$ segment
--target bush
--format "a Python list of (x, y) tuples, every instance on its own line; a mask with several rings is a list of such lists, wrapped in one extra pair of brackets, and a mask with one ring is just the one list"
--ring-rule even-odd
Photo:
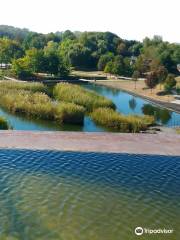
[(154, 124), (154, 118), (150, 116), (128, 116), (122, 115), (118, 113), (111, 109), (107, 108), (99, 108), (95, 110), (90, 114), (90, 115), (94, 121), (98, 124), (108, 128), (113, 129), (120, 132), (139, 132), (143, 130), (146, 130), (149, 126)]
[(0, 117), (0, 130), (8, 130), (10, 128), (8, 123), (6, 119), (2, 117)]
[(45, 93), (41, 93), (39, 92), (33, 93), (29, 91), (19, 90), (13, 90), (15, 91), (9, 90), (5, 90), (1, 89), (0, 92), (0, 105), (4, 108), (13, 113), (17, 113), (36, 118), (40, 119), (58, 121), (56, 122), (63, 123), (74, 123), (83, 124), (84, 117), (84, 113), (85, 111), (83, 107), (68, 103), (58, 103), (51, 101), (51, 100)]
[(96, 108), (103, 107), (107, 107), (115, 109), (115, 105), (114, 104), (111, 100), (107, 99), (104, 97), (99, 95), (92, 91), (87, 90), (80, 86), (72, 84), (64, 83), (60, 83), (56, 85), (53, 91), (54, 98), (61, 101), (74, 103), (83, 106), (87, 111), (91, 111)]
[(166, 92), (171, 92), (172, 89), (176, 86), (176, 82), (175, 77), (173, 74), (168, 74), (168, 75), (165, 81), (164, 88)]

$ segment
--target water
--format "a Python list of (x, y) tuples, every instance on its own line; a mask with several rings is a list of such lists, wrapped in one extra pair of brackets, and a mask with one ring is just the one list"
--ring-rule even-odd
[[(142, 114), (153, 115), (157, 122), (165, 126), (172, 126), (176, 124), (180, 125), (180, 114), (170, 111), (166, 109), (157, 107), (157, 106), (150, 103), (141, 98), (133, 96), (129, 94), (122, 91), (102, 86), (91, 84), (85, 84), (84, 87), (88, 89), (93, 90), (102, 95), (112, 100), (115, 104), (117, 108), (117, 111), (127, 115), (130, 114)], [(29, 119), (26, 117), (11, 114), (0, 108), (0, 116), (3, 116), (7, 118), (10, 124), (14, 130), (27, 130), (50, 131), (76, 131), (93, 132), (97, 132), (110, 131), (102, 127), (98, 126), (86, 115), (83, 126), (74, 125), (66, 124), (61, 126), (54, 122), (50, 121), (37, 120), (33, 119)]]
[(110, 99), (114, 102), (116, 106), (118, 111), (126, 115), (132, 114), (136, 114), (140, 115), (144, 114), (146, 115), (150, 115), (154, 116), (157, 122), (165, 126), (172, 126), (176, 124), (180, 125), (180, 114), (168, 110), (164, 108), (158, 107), (158, 106), (147, 101), (139, 97), (137, 97), (130, 95), (130, 94), (123, 91), (103, 86), (92, 84), (88, 84), (83, 86), (86, 88), (95, 91), (101, 95), (102, 95)]
[(163, 228), (174, 229), (174, 234), (168, 236), (160, 235), (155, 237), (141, 236), (142, 240), (153, 239), (163, 240), (166, 239), (180, 239), (180, 191), (179, 187), (180, 179), (180, 157), (120, 154), (90, 153), (70, 152), (48, 151), (16, 150), (0, 149), (0, 207), (0, 239), (25, 240), (123, 240), (138, 239), (134, 233), (134, 228), (138, 226), (149, 228)]

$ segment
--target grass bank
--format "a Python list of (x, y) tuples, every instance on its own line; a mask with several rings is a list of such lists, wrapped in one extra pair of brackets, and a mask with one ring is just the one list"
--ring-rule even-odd
[(155, 123), (155, 121), (153, 117), (149, 116), (136, 116), (130, 115), (128, 116), (122, 115), (118, 113), (112, 109), (106, 108), (99, 108), (95, 110), (90, 114), (90, 115), (93, 120), (98, 124), (107, 128), (121, 132), (138, 132), (147, 130), (147, 128)]
[(80, 86), (72, 84), (64, 83), (60, 83), (56, 85), (53, 91), (54, 98), (60, 101), (69, 102), (77, 104), (82, 106), (89, 112), (93, 110), (94, 109), (101, 107), (105, 107), (115, 109), (115, 107), (114, 103), (110, 100), (104, 97), (99, 95), (96, 93), (92, 91), (89, 91)]
[(0, 84), (0, 89), (13, 90), (23, 90), (30, 91), (34, 93), (36, 92), (40, 92), (47, 93), (48, 91), (48, 87), (41, 83), (24, 82), (16, 82), (5, 80), (7, 81), (1, 81)]
[(83, 124), (85, 111), (83, 107), (76, 105), (72, 103), (58, 102), (54, 102), (49, 96), (44, 93), (40, 92), (35, 92), (35, 88), (31, 91), (23, 90), (19, 88), (14, 90), (10, 89), (4, 88), (0, 84), (0, 103), (1, 107), (7, 109), (9, 112), (14, 113), (22, 114), (29, 117), (38, 118), (36, 119), (52, 120), (58, 122), (59, 124), (66, 123), (79, 124)]

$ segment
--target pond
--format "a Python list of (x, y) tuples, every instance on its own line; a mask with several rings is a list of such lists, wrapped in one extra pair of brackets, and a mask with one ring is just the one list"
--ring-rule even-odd
[(102, 95), (112, 100), (115, 104), (117, 108), (117, 111), (126, 115), (131, 114), (146, 115), (150, 115), (154, 116), (157, 122), (162, 125), (167, 126), (180, 125), (180, 114), (166, 109), (158, 106), (145, 100), (142, 98), (134, 96), (124, 91), (118, 90), (111, 88), (103, 86), (92, 84), (86, 84), (88, 85), (84, 85), (87, 89), (95, 91), (101, 95)]
[[(165, 126), (171, 126), (175, 124), (180, 126), (180, 114), (173, 112), (163, 108), (158, 107), (141, 98), (133, 96), (125, 92), (102, 86), (93, 84), (84, 84), (82, 86), (90, 90), (93, 90), (102, 95), (110, 99), (114, 102), (116, 106), (118, 111), (124, 114), (144, 114), (151, 115), (155, 116), (157, 122)], [(61, 126), (56, 123), (51, 121), (47, 121), (31, 119), (18, 115), (14, 115), (8, 112), (1, 108), (0, 109), (0, 116), (3, 116), (7, 118), (11, 126), (15, 130), (27, 130), (50, 131), (74, 131), (93, 132), (97, 132), (110, 131), (102, 127), (98, 126), (86, 115), (83, 126), (74, 125), (66, 124)]]
[(141, 236), (141, 240), (152, 239), (156, 239), (160, 240), (169, 239), (180, 239), (179, 224), (180, 202), (180, 193), (179, 189), (180, 175), (180, 164), (179, 157), (147, 155), (92, 153), (30, 150), (0, 149), (0, 207), (0, 239), (25, 240), (120, 240), (138, 239), (133, 230), (138, 226), (145, 228), (155, 229), (160, 228), (173, 229), (175, 233), (167, 235), (160, 234), (157, 236)]

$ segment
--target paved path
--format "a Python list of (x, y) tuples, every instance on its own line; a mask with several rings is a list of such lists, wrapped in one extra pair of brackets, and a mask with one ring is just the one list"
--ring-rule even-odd
[(71, 132), (43, 132), (21, 131), (0, 131), (0, 148), (9, 148), (32, 149), (46, 149), (50, 150), (55, 149), (55, 150), (82, 151), (107, 152), (129, 153), (142, 154), (176, 155), (180, 157), (180, 135), (162, 133), (160, 134), (132, 134), (110, 133), (93, 133)]

